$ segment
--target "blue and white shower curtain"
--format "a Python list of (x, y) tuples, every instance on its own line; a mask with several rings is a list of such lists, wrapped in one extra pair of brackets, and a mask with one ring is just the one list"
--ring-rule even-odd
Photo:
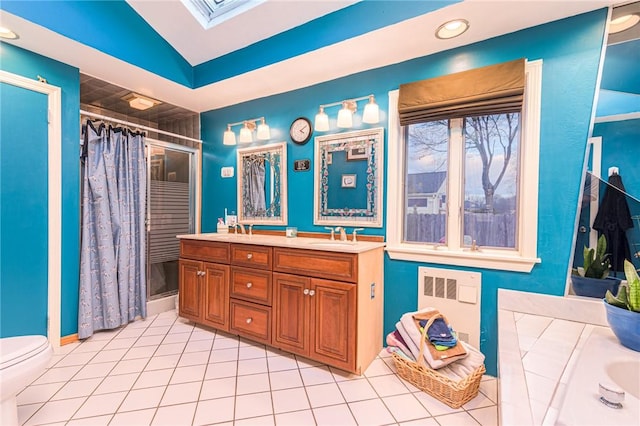
[(97, 330), (117, 328), (139, 317), (146, 318), (146, 243), (145, 239), (146, 167), (144, 152), (144, 136), (124, 128), (101, 125), (96, 129), (91, 121), (87, 121), (84, 142), (84, 178), (78, 328), (79, 339), (90, 337)]

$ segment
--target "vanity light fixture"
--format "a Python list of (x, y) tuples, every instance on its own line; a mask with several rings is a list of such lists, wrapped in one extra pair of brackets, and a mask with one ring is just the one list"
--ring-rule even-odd
[[(256, 136), (256, 140), (267, 140), (271, 139), (270, 130), (269, 126), (267, 125), (264, 117), (260, 117), (241, 121), (239, 122), (227, 124), (227, 128), (223, 136), (223, 145), (236, 145), (236, 135), (232, 130), (232, 126), (243, 125), (239, 135), (238, 141), (241, 143), (248, 143), (253, 142), (253, 131), (257, 129)], [(256, 121), (260, 121), (260, 124), (256, 126)]]
[(328, 115), (324, 112), (324, 108), (340, 105), (343, 107), (338, 111), (337, 122), (338, 128), (351, 128), (353, 125), (353, 116), (357, 109), (357, 101), (369, 100), (364, 109), (362, 119), (362, 123), (374, 124), (379, 122), (379, 108), (375, 101), (374, 94), (366, 96), (320, 105), (318, 114), (315, 116), (314, 131), (327, 131), (330, 129)]
[(162, 102), (143, 96), (139, 95), (135, 93), (131, 93), (121, 98), (128, 102), (131, 108), (139, 110), (146, 110), (154, 106), (162, 103)]
[(435, 33), (436, 37), (440, 39), (448, 39), (456, 37), (466, 32), (469, 28), (469, 22), (464, 19), (455, 19), (444, 23), (438, 27)]
[(14, 40), (19, 38), (18, 34), (8, 28), (0, 26), (0, 38), (6, 39), (10, 39)]

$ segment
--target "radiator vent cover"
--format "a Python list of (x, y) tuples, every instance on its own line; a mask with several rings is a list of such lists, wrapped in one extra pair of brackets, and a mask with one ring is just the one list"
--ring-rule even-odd
[(418, 309), (429, 307), (437, 308), (448, 320), (453, 328), (458, 334), (459, 339), (479, 349), (480, 345), (480, 331), (481, 273), (436, 268), (420, 267), (418, 271)]

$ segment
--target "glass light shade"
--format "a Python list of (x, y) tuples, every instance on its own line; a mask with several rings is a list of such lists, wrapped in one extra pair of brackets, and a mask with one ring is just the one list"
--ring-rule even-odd
[(327, 115), (324, 111), (321, 107), (319, 112), (315, 117), (314, 131), (328, 131), (329, 129), (329, 120)]
[(345, 104), (338, 114), (337, 122), (337, 126), (341, 128), (349, 128), (353, 126), (353, 114), (351, 110), (347, 108), (346, 104)]
[(379, 106), (375, 102), (373, 97), (370, 97), (368, 105), (366, 104), (363, 112), (362, 121), (368, 124), (375, 124), (379, 122)]
[(256, 136), (258, 140), (267, 140), (271, 139), (269, 126), (263, 121), (262, 123), (258, 125), (257, 130), (257, 136)]
[(223, 142), (224, 145), (236, 145), (236, 137), (235, 133), (228, 128), (224, 133)]
[(247, 127), (245, 126), (240, 130), (239, 141), (241, 143), (248, 143), (252, 142), (252, 134), (251, 130)]
[(456, 37), (466, 32), (469, 28), (469, 21), (462, 19), (456, 19), (447, 22), (439, 26), (436, 32), (436, 37), (440, 39), (447, 39)]

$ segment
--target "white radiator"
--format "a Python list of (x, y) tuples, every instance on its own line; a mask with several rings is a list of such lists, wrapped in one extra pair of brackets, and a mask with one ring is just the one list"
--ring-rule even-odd
[(480, 312), (481, 290), (481, 274), (476, 272), (469, 272), (437, 268), (419, 267), (418, 274), (418, 309), (429, 307), (436, 308), (446, 317), (453, 328), (457, 332), (459, 339), (468, 343), (476, 348), (480, 349)]

